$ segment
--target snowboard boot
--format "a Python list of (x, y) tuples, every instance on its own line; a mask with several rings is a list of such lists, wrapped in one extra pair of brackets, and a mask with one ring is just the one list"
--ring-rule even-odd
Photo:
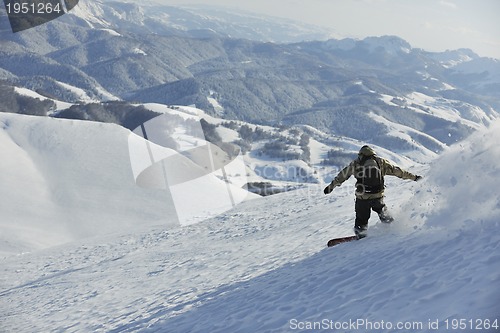
[(387, 223), (388, 224), (393, 222), (394, 220), (394, 219), (388, 212), (388, 210), (386, 206), (385, 205), (379, 214), (378, 213), (381, 222), (383, 223)]
[(355, 226), (354, 229), (354, 231), (356, 235), (358, 238), (359, 239), (365, 238), (367, 235), (367, 226)]
[(379, 214), (380, 221), (383, 223), (387, 223), (388, 224), (393, 222), (394, 220), (395, 219), (391, 216), (384, 213), (380, 213), (382, 214)]

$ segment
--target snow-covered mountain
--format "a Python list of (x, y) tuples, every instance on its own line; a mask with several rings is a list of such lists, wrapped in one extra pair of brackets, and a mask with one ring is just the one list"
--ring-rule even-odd
[(436, 60), (446, 68), (445, 74), (448, 78), (451, 84), (460, 86), (471, 92), (476, 92), (485, 95), (496, 95), (500, 88), (500, 60), (498, 59), (480, 57), (471, 50), (467, 49), (460, 49), (438, 53), (429, 53), (429, 56)]
[(113, 1), (98, 1), (82, 1), (65, 19), (75, 21), (79, 24), (86, 24), (95, 28), (107, 28), (139, 33), (171, 34), (205, 38), (223, 37), (238, 38), (267, 42), (297, 42), (305, 40), (321, 40), (331, 38), (336, 36), (333, 30), (281, 18), (272, 17), (245, 11), (214, 6), (191, 5), (183, 6), (171, 6), (152, 1), (133, 2)]
[[(0, 51), (0, 77), (8, 85), (31, 90), (51, 98), (72, 103), (105, 102), (119, 100), (170, 105), (194, 105), (213, 116), (275, 126), (283, 125), (301, 125), (312, 126), (328, 134), (348, 137), (405, 153), (417, 149), (423, 154), (441, 151), (443, 146), (460, 140), (497, 117), (500, 101), (497, 88), (500, 70), (494, 59), (480, 58), (471, 51), (459, 50), (436, 54), (413, 48), (405, 41), (395, 36), (372, 37), (361, 40), (352, 39), (285, 43), (290, 38), (258, 37), (257, 29), (269, 33), (285, 30), (294, 35), (297, 31), (289, 28), (278, 29), (279, 21), (216, 9), (181, 8), (148, 3), (96, 2), (84, 2), (59, 19), (16, 36), (2, 29), (2, 47)], [(229, 32), (231, 25), (254, 31), (241, 35)], [(22, 108), (0, 101), (0, 110), (8, 111)], [(17, 100), (11, 93), (3, 93), (3, 100)], [(201, 36), (200, 29), (208, 29), (209, 34)], [(280, 43), (261, 42), (277, 39)]]
[(170, 215), (164, 195), (156, 190), (136, 187), (128, 159), (127, 140), (131, 132), (114, 125), (17, 115), (1, 114), (0, 145), (9, 158), (1, 164), (2, 251), (25, 252), (26, 241), (68, 243), (40, 251), (14, 255), (2, 255), (0, 268), (0, 326), (4, 332), (56, 331), (77, 332), (125, 331), (132, 332), (278, 332), (326, 330), (391, 332), (405, 330), (424, 332), (445, 331), (461, 325), (466, 331), (498, 329), (500, 217), (500, 198), (494, 189), (499, 186), (498, 169), (500, 129), (498, 122), (450, 148), (429, 166), (406, 166), (425, 177), (418, 183), (387, 178), (387, 203), (397, 220), (391, 226), (380, 225), (375, 218), (370, 219), (369, 238), (327, 249), (325, 245), (329, 238), (350, 234), (353, 223), (353, 185), (350, 181), (325, 198), (320, 184), (285, 193), (244, 202), (232, 209), (198, 224), (182, 227), (173, 225), (162, 217)]

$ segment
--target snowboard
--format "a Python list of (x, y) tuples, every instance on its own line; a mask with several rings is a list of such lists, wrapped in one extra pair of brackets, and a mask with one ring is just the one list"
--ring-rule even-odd
[(352, 236), (343, 237), (339, 238), (335, 238), (328, 241), (327, 246), (330, 247), (343, 243), (354, 241), (359, 239), (358, 236), (354, 235)]

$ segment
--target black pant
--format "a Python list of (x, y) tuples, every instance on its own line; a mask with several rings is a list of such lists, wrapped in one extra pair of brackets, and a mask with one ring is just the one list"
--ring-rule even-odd
[(371, 214), (371, 210), (375, 211), (379, 215), (381, 222), (389, 223), (393, 221), (393, 218), (388, 214), (386, 206), (382, 198), (372, 199), (362, 199), (356, 198), (355, 209), (356, 213), (355, 226), (358, 229), (363, 230), (367, 229), (369, 219)]

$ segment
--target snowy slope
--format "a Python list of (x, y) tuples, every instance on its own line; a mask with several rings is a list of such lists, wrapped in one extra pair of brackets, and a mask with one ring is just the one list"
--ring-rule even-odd
[(70, 103), (60, 101), (53, 99), (48, 98), (37, 93), (31, 90), (24, 88), (15, 87), (15, 91), (20, 95), (22, 95), (41, 100), (43, 101), (48, 99), (49, 100), (53, 101), (56, 105), (56, 109), (55, 111), (66, 109), (72, 106), (72, 104)]
[[(499, 320), (500, 277), (499, 234), (500, 204), (498, 171), (500, 124), (496, 123), (491, 129), (480, 131), (466, 141), (449, 149), (426, 170), (409, 168), (413, 172), (424, 173), (424, 180), (418, 183), (388, 178), (387, 202), (397, 220), (392, 226), (379, 225), (374, 217), (370, 222), (370, 237), (358, 242), (345, 244), (329, 249), (324, 246), (329, 237), (351, 234), (353, 214), (352, 182), (348, 182), (327, 197), (322, 194), (320, 186), (245, 202), (234, 209), (199, 224), (168, 229), (164, 226), (142, 225), (132, 232), (123, 228), (120, 233), (83, 239), (62, 246), (0, 259), (0, 327), (6, 332), (60, 331), (69, 332), (268, 332), (313, 331), (310, 327), (349, 332), (365, 331), (392, 332), (398, 331), (433, 332), (436, 324), (442, 332), (456, 320), (465, 319), (465, 325), (483, 325)], [(3, 137), (20, 132), (13, 117), (2, 118), (4, 125)], [(113, 208), (101, 206), (102, 211), (90, 209), (83, 222), (99, 219)], [(43, 184), (34, 170), (30, 175), (41, 189)], [(404, 330), (395, 328), (399, 323), (413, 326)], [(349, 326), (349, 320), (359, 326)], [(32, 167), (26, 162), (25, 171)], [(130, 219), (142, 220), (136, 215)]]

